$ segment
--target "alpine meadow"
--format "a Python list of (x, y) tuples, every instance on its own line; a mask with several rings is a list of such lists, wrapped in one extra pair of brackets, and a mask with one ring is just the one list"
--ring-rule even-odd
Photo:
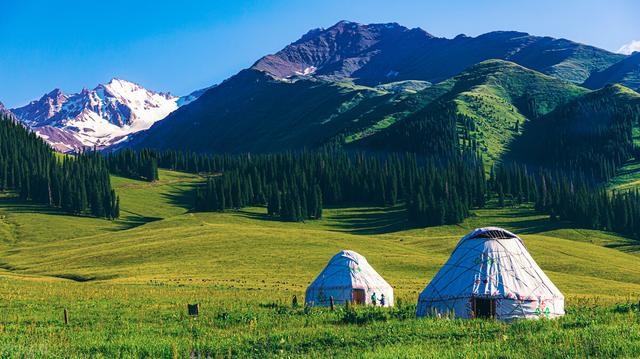
[[(24, 86), (12, 75), (1, 83), (11, 107), (0, 104), (0, 358), (272, 358), (323, 357), (408, 358), (640, 358), (640, 53), (622, 48), (618, 53), (570, 40), (515, 31), (495, 31), (445, 37), (395, 23), (340, 21), (326, 28), (314, 28), (280, 50), (257, 59), (243, 57), (272, 43), (268, 38), (292, 33), (273, 24), (286, 14), (300, 23), (309, 19), (290, 8), (269, 21), (270, 31), (251, 28), (256, 41), (239, 47), (248, 19), (273, 17), (270, 6), (201, 4), (198, 11), (187, 5), (179, 9), (160, 1), (153, 11), (158, 20), (108, 29), (109, 46), (89, 36), (107, 34), (90, 26), (75, 38), (67, 33), (69, 14), (51, 10), (60, 20), (60, 37), (45, 46), (37, 40), (0, 44), (0, 52), (20, 51), (26, 62), (49, 68), (49, 59), (60, 68)], [(15, 98), (25, 89), (58, 81), (67, 89), (77, 80), (96, 84), (95, 73), (114, 75), (112, 80), (75, 93), (56, 89), (27, 103)], [(152, 90), (121, 78), (121, 74), (156, 84), (193, 80), (184, 96)], [(251, 64), (216, 84), (211, 81), (213, 60)], [(231, 57), (218, 40), (202, 43), (201, 19), (214, 23), (222, 41), (239, 42)], [(155, 43), (175, 32), (182, 40), (163, 42), (165, 56), (142, 65), (131, 55), (153, 57)], [(69, 57), (51, 49), (88, 55), (70, 67)], [(102, 20), (122, 25), (120, 15), (106, 9)], [(22, 5), (11, 5), (9, 19), (27, 16)], [(31, 30), (15, 25), (25, 40), (39, 27), (36, 19)], [(23, 67), (0, 54), (0, 65)], [(619, 19), (609, 30), (632, 28)], [(598, 40), (584, 23), (585, 38)], [(384, 17), (372, 3), (369, 13)], [(224, 11), (241, 11), (242, 20)], [(74, 14), (90, 13), (60, 6)]]

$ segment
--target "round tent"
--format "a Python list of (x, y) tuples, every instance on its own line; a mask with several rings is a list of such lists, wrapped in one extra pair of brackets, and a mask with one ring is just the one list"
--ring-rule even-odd
[(457, 318), (487, 317), (506, 321), (515, 319), (552, 318), (564, 315), (564, 296), (535, 262), (518, 236), (504, 229), (492, 227), (475, 230), (461, 239), (448, 260), (419, 296), (417, 311), (417, 316), (453, 314)]
[(378, 300), (377, 306), (383, 293), (385, 298), (385, 306), (393, 306), (394, 300), (392, 287), (374, 270), (364, 257), (354, 251), (346, 250), (338, 253), (332, 258), (324, 269), (305, 291), (305, 306), (330, 306), (330, 296), (333, 296), (335, 304), (343, 304), (347, 302), (357, 304), (372, 304), (371, 296), (375, 293)]

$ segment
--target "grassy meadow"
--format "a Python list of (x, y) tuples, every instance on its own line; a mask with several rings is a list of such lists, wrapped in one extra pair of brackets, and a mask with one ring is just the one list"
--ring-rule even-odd
[[(60, 212), (17, 201), (8, 194), (0, 199), (0, 357), (285, 357), (308, 356), (405, 357), (499, 357), (512, 358), (589, 357), (640, 357), (640, 270), (640, 244), (609, 233), (573, 228), (567, 223), (551, 222), (528, 207), (478, 210), (461, 225), (413, 229), (400, 215), (401, 208), (326, 208), (323, 220), (289, 224), (269, 219), (261, 207), (223, 213), (192, 213), (190, 188), (201, 180), (198, 176), (161, 170), (159, 182), (149, 183), (114, 177), (113, 184), (121, 198), (121, 219), (115, 221), (67, 216)], [(446, 260), (460, 237), (478, 226), (502, 226), (521, 235), (534, 258), (567, 297), (567, 316), (558, 320), (525, 321), (511, 324), (482, 320), (415, 320), (415, 303), (419, 293)], [(305, 289), (336, 252), (349, 248), (361, 253), (394, 288), (400, 305), (390, 310), (366, 308), (307, 309), (290, 305), (295, 294), (302, 304)], [(200, 303), (200, 316), (187, 317), (186, 303)], [(63, 308), (69, 309), (69, 324), (64, 324)]]

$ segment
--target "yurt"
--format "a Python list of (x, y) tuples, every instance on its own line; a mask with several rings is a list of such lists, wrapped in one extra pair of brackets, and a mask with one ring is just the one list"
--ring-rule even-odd
[(564, 296), (539, 267), (531, 256), (520, 238), (507, 230), (494, 227), (489, 227), (475, 230), (461, 239), (447, 261), (419, 296), (417, 311), (417, 317), (452, 315), (458, 318), (493, 318), (506, 321), (520, 319), (553, 318), (564, 315)]
[(344, 250), (333, 256), (325, 268), (306, 290), (305, 297), (305, 306), (330, 306), (330, 296), (333, 296), (335, 304), (343, 304), (347, 302), (355, 304), (372, 304), (372, 296), (375, 292), (377, 300), (375, 305), (381, 305), (380, 299), (384, 294), (384, 306), (394, 306), (393, 289), (373, 268), (362, 255), (350, 250)]

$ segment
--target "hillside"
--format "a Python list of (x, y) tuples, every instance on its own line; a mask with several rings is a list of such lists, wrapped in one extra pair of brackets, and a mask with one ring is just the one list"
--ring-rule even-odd
[(574, 85), (584, 83), (595, 89), (615, 79), (633, 85), (632, 77), (624, 77), (634, 66), (634, 58), (562, 39), (532, 36), (525, 33), (506, 31), (493, 32), (475, 37), (460, 35), (452, 39), (438, 38), (419, 28), (410, 29), (394, 23), (365, 25), (342, 20), (330, 28), (313, 30), (275, 54), (265, 56), (248, 69), (244, 70), (208, 91), (204, 95), (119, 147), (189, 150), (199, 152), (273, 152), (345, 144), (362, 149), (410, 151), (431, 154), (451, 153), (458, 146), (478, 148), (486, 154), (488, 163), (499, 160), (512, 140), (525, 130), (525, 122), (541, 116), (588, 90)]
[(607, 174), (600, 173), (606, 166), (619, 167), (636, 156), (634, 148), (637, 142), (634, 138), (640, 123), (640, 94), (620, 85), (612, 85), (586, 94), (558, 107), (538, 120), (530, 123), (522, 136), (512, 143), (508, 159), (523, 164), (531, 164), (562, 168), (564, 170), (580, 168), (584, 173), (597, 178), (606, 178)]
[[(426, 140), (434, 143), (447, 142), (441, 146), (457, 146), (455, 138), (440, 138), (432, 133), (428, 137), (421, 132), (409, 133), (417, 138), (405, 138), (395, 133), (427, 116), (439, 116), (438, 106), (454, 106), (456, 114), (466, 117), (465, 124), (460, 118), (460, 127), (476, 126), (478, 140), (491, 158), (497, 159), (513, 136), (512, 129), (517, 121), (523, 126), (528, 118), (541, 115), (587, 90), (508, 62), (493, 60), (472, 67), (454, 78), (421, 90), (391, 92), (359, 86), (308, 79), (285, 81), (275, 79), (261, 72), (246, 70), (203, 95), (202, 99), (177, 111), (131, 143), (137, 148), (145, 147), (194, 150), (200, 152), (275, 152), (289, 149), (312, 148), (328, 143), (351, 143), (359, 147), (428, 153), (431, 149), (422, 145)], [(376, 133), (380, 135), (369, 140), (359, 141)], [(405, 125), (391, 126), (402, 121)], [(438, 123), (439, 128), (447, 127)]]
[[(258, 352), (276, 350), (307, 356), (321, 350), (363, 350), (382, 353), (412, 346), (418, 352), (436, 344), (423, 335), (439, 328), (471, 334), (480, 323), (457, 321), (451, 323), (392, 318), (365, 324), (366, 332), (376, 336), (380, 328), (396, 345), (364, 345), (349, 339), (364, 327), (348, 325), (336, 326), (343, 314), (290, 309), (287, 304), (295, 293), (301, 301), (306, 287), (336, 251), (347, 248), (360, 252), (393, 286), (405, 308), (396, 314), (413, 318), (412, 305), (417, 295), (444, 262), (460, 237), (474, 228), (489, 225), (503, 226), (520, 234), (535, 259), (566, 296), (570, 315), (559, 321), (538, 323), (551, 333), (571, 337), (573, 325), (588, 333), (604, 330), (595, 323), (607, 323), (607, 327), (625, 325), (628, 316), (597, 308), (598, 319), (587, 325), (574, 313), (580, 306), (623, 301), (640, 293), (640, 276), (637, 271), (638, 243), (604, 232), (573, 228), (566, 223), (550, 222), (527, 207), (479, 210), (461, 225), (413, 229), (399, 219), (395, 209), (367, 208), (327, 208), (324, 220), (297, 224), (267, 220), (262, 208), (223, 213), (189, 213), (190, 203), (186, 190), (201, 180), (195, 176), (162, 170), (159, 183), (147, 183), (114, 177), (112, 181), (122, 200), (123, 218), (117, 221), (70, 217), (54, 211), (44, 212), (36, 206), (12, 199), (0, 198), (0, 233), (4, 233), (0, 248), (0, 294), (13, 300), (3, 303), (3, 335), (0, 344), (6, 350), (53, 353), (101, 354), (108, 357), (119, 354), (161, 356), (172, 351), (187, 354), (192, 350), (250, 355), (257, 341), (270, 341)], [(202, 315), (196, 320), (183, 317), (185, 303), (200, 302)], [(339, 349), (326, 342), (327, 336), (348, 340), (348, 347)], [(517, 337), (515, 332), (499, 323), (481, 324)], [(69, 308), (71, 324), (65, 328), (61, 322), (62, 308)], [(455, 342), (444, 346), (440, 340), (439, 354), (455, 349)], [(485, 337), (466, 349), (472, 351), (475, 345), (490, 345), (492, 339)], [(39, 329), (25, 336), (26, 321)], [(508, 340), (508, 346), (520, 353), (527, 350)], [(625, 347), (621, 353), (634, 353), (634, 347)], [(613, 340), (608, 332), (599, 340)], [(173, 340), (166, 339), (167, 331), (171, 331)], [(21, 306), (28, 301), (29, 313)], [(294, 346), (283, 346), (281, 338)], [(406, 338), (405, 330), (414, 334)], [(562, 344), (556, 350), (567, 350)]]
[(601, 71), (594, 73), (584, 82), (583, 86), (594, 89), (600, 88), (609, 84), (620, 84), (640, 92), (640, 52), (636, 52), (628, 57)]
[[(580, 98), (603, 105), (584, 107), (580, 116), (591, 118), (591, 124), (607, 122), (607, 109), (620, 109), (615, 116), (634, 118), (640, 111), (638, 106), (627, 107), (639, 94), (622, 87), (616, 87), (619, 91), (600, 90), (591, 95), (589, 90), (506, 61), (488, 60), (471, 67), (453, 78), (420, 90), (402, 90), (402, 85), (414, 87), (420, 84), (408, 83), (375, 89), (346, 83), (337, 83), (305, 78), (278, 80), (262, 72), (247, 70), (209, 91), (198, 101), (177, 111), (129, 144), (133, 147), (186, 150), (200, 152), (250, 152), (259, 153), (320, 147), (329, 144), (344, 145), (350, 149), (402, 152), (447, 156), (459, 148), (472, 148), (482, 152), (488, 164), (501, 160), (508, 151), (517, 152), (523, 162), (535, 162), (531, 156), (541, 152), (531, 147), (542, 146), (540, 141), (531, 141), (528, 149), (520, 151), (521, 146), (511, 144), (519, 137), (532, 138), (526, 132), (538, 133), (553, 127), (553, 121), (541, 120), (553, 112), (560, 114), (564, 107)], [(559, 142), (550, 141), (543, 150), (558, 149)]]
[[(13, 236), (2, 243), (3, 267), (16, 273), (77, 278), (117, 278), (128, 281), (190, 277), (203, 278), (214, 276), (218, 285), (234, 278), (260, 282), (264, 271), (270, 271), (272, 280), (291, 282), (290, 290), (303, 289), (315, 267), (319, 267), (331, 253), (348, 247), (364, 253), (393, 279), (397, 279), (398, 290), (405, 294), (414, 293), (446, 258), (459, 238), (474, 228), (491, 224), (509, 228), (522, 235), (534, 256), (546, 270), (557, 273), (557, 278), (568, 293), (587, 295), (598, 288), (583, 291), (584, 282), (598, 278), (617, 281), (609, 283), (619, 289), (640, 290), (640, 280), (632, 265), (637, 259), (635, 250), (627, 254), (604, 246), (634, 249), (634, 243), (604, 232), (574, 229), (563, 223), (552, 223), (529, 208), (479, 210), (461, 225), (413, 229), (398, 214), (397, 209), (371, 208), (328, 208), (324, 219), (297, 224), (268, 220), (263, 209), (253, 208), (236, 212), (220, 213), (190, 213), (191, 200), (188, 189), (200, 180), (196, 176), (161, 170), (161, 182), (149, 183), (114, 177), (114, 186), (122, 200), (122, 218), (117, 221), (69, 217), (78, 223), (72, 231), (70, 226), (49, 226), (55, 222), (66, 221), (68, 217), (54, 211), (41, 211), (37, 205), (25, 204), (15, 199), (5, 198), (0, 200), (3, 227)], [(595, 268), (581, 265), (597, 258), (610, 258), (616, 266)], [(242, 266), (225, 268), (242, 257), (254, 258)], [(566, 256), (557, 254), (564, 246), (571, 247)], [(616, 296), (615, 292), (606, 292), (606, 284), (599, 295)], [(293, 253), (306, 253), (303, 264)], [(571, 276), (584, 277), (576, 283), (569, 280)]]
[[(285, 81), (276, 79), (269, 75), (255, 70), (245, 70), (205, 93), (200, 99), (180, 109), (132, 141), (133, 146), (167, 149), (180, 149), (204, 152), (273, 152), (306, 147), (317, 147), (344, 130), (353, 126), (365, 126), (370, 121), (378, 121), (379, 117), (370, 118), (366, 116), (379, 106), (386, 106), (393, 113), (398, 105), (394, 99), (406, 97), (407, 94), (396, 94), (345, 83), (337, 83), (307, 79)], [(360, 122), (360, 115), (365, 118)]]
[[(489, 60), (474, 66), (449, 80), (422, 91), (422, 96), (428, 93), (440, 91), (437, 100), (420, 110), (407, 116), (403, 121), (374, 136), (355, 143), (356, 147), (427, 153), (439, 150), (433, 146), (441, 142), (440, 147), (464, 145), (476, 148), (483, 152), (492, 161), (499, 160), (512, 140), (523, 133), (528, 122), (544, 115), (558, 106), (588, 92), (588, 90), (528, 69), (510, 62), (498, 60)], [(448, 129), (444, 138), (437, 136), (443, 129)]]

